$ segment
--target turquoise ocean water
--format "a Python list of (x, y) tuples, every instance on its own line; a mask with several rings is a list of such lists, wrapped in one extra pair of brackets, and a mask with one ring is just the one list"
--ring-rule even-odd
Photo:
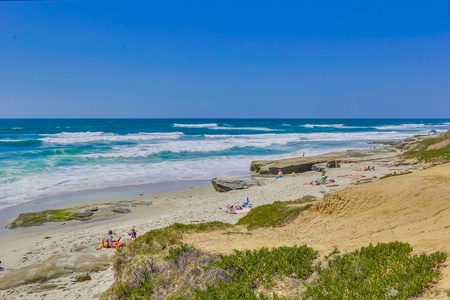
[(440, 132), (450, 129), (450, 119), (0, 119), (0, 210), (25, 203), (50, 199), (58, 201), (78, 192), (88, 196), (96, 191), (103, 191), (103, 199), (108, 191), (114, 193), (139, 191), (135, 186), (145, 186), (156, 193), (161, 185), (169, 190), (200, 183), (207, 184), (212, 177), (229, 176), (249, 176), (250, 161), (260, 159), (273, 159), (300, 156), (304, 153), (308, 156), (334, 151), (369, 148), (368, 142), (391, 140), (401, 140), (412, 135), (423, 134), (432, 129)]

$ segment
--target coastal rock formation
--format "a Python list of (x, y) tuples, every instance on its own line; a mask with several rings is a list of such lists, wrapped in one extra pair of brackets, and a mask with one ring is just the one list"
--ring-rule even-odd
[(75, 276), (74, 280), (78, 282), (88, 280), (87, 276), (91, 277), (89, 274), (104, 270), (110, 267), (111, 263), (111, 258), (114, 252), (104, 253), (100, 253), (96, 252), (92, 253), (80, 253), (73, 251), (67, 251), (69, 254), (58, 254), (49, 258), (44, 262), (32, 264), (12, 271), (0, 281), (0, 290), (8, 289), (17, 286), (29, 283), (38, 282), (42, 284), (46, 282), (70, 275)]
[(74, 217), (75, 219), (82, 220), (86, 220), (93, 216), (93, 211), (89, 210), (88, 211), (80, 212), (75, 214)]
[(254, 179), (252, 178), (248, 179), (238, 178), (213, 178), (211, 181), (213, 186), (216, 191), (221, 192), (227, 192), (231, 190), (236, 190), (247, 189), (253, 186), (257, 186), (261, 185), (258, 179)]
[(338, 152), (319, 155), (308, 157), (299, 157), (276, 160), (257, 160), (251, 162), (250, 170), (254, 176), (267, 175), (277, 175), (279, 168), (286, 174), (293, 173), (301, 173), (311, 171), (314, 165), (323, 166), (321, 164), (327, 168), (339, 167), (339, 163), (356, 163), (376, 160), (377, 158), (381, 158), (385, 159), (389, 157), (393, 157), (397, 154), (394, 148), (386, 148), (384, 149), (350, 150), (345, 152)]

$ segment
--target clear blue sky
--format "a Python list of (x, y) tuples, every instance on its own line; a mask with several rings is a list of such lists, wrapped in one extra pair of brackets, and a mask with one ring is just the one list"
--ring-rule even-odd
[(450, 65), (449, 4), (447, 0), (396, 0), (238, 1), (173, 1), (57, 0), (53, 1), (0, 1), (0, 118), (31, 117), (144, 117), (241, 118), (250, 117), (289, 118), (368, 117), (395, 118), (450, 117)]

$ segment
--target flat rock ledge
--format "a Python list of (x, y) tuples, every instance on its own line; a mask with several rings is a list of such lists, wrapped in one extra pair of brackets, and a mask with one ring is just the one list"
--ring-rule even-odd
[(338, 152), (306, 157), (299, 157), (276, 160), (256, 160), (251, 162), (250, 169), (253, 176), (276, 175), (281, 168), (284, 174), (297, 173), (301, 173), (313, 170), (313, 165), (322, 164), (326, 168), (332, 168), (339, 167), (339, 163), (360, 163), (370, 161), (383, 160), (396, 157), (397, 152), (394, 148), (389, 147), (382, 149), (350, 150), (343, 152)]
[(232, 190), (236, 190), (247, 189), (251, 187), (256, 186), (264, 185), (267, 181), (263, 179), (248, 178), (250, 179), (236, 178), (213, 178), (211, 181), (213, 186), (216, 191), (221, 192), (227, 192)]

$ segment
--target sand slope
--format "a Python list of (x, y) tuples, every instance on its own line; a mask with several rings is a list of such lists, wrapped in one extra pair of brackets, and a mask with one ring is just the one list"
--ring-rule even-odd
[[(244, 238), (237, 238), (229, 235), (215, 234), (206, 234), (189, 236), (186, 241), (206, 250), (228, 253), (235, 249), (256, 249), (262, 246), (271, 247), (285, 245), (306, 244), (318, 250), (322, 256), (328, 254), (336, 247), (342, 251), (349, 251), (372, 243), (398, 241), (410, 243), (416, 252), (425, 252), (444, 251), (450, 256), (450, 163), (418, 172), (392, 177), (361, 185), (350, 187), (327, 196), (311, 210), (287, 226), (273, 229), (259, 229)], [(428, 293), (421, 298), (447, 299), (447, 290), (450, 290), (450, 268), (446, 267), (443, 271), (443, 279), (437, 284), (438, 293)]]

